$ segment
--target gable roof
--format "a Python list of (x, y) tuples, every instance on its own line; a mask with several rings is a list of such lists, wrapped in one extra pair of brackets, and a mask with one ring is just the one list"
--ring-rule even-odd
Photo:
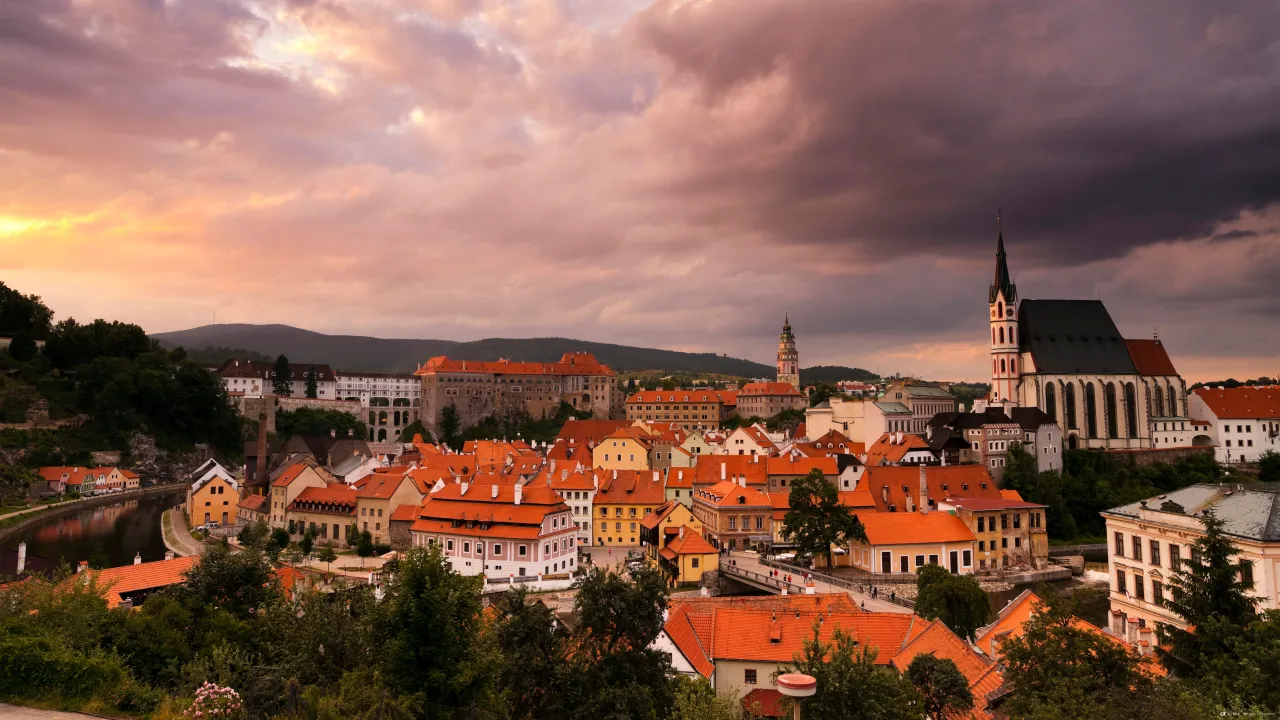
[(857, 513), (867, 535), (868, 543), (873, 546), (927, 543), (965, 542), (975, 540), (975, 536), (960, 518), (945, 512), (896, 512), (890, 513), (865, 511)]
[(933, 449), (922, 436), (914, 434), (907, 434), (885, 433), (867, 449), (867, 465), (882, 465), (888, 463), (900, 463), (908, 453), (915, 451), (925, 451), (933, 454)]
[(806, 475), (812, 470), (817, 469), (824, 475), (838, 475), (836, 459), (828, 457), (820, 457), (816, 458), (802, 457), (793, 459), (788, 456), (783, 457), (768, 457), (765, 462), (768, 475)]
[(593, 499), (593, 505), (620, 504), (645, 504), (657, 507), (665, 502), (665, 489), (659, 473), (652, 471), (630, 470), (598, 470), (594, 472), (598, 482), (596, 494)]
[(762, 507), (772, 507), (770, 496), (754, 488), (742, 486), (730, 481), (723, 481), (711, 486), (699, 488), (696, 492), (695, 501), (702, 500), (718, 507), (735, 507), (739, 506)]
[(469, 373), (521, 375), (583, 376), (587, 375), (612, 376), (616, 374), (609, 367), (599, 363), (592, 353), (577, 351), (564, 353), (559, 362), (521, 362), (504, 359), (496, 361), (475, 361), (451, 359), (446, 356), (432, 357), (416, 371), (414, 375), (426, 375), (444, 372), (454, 374)]
[[(199, 556), (188, 556), (105, 569), (98, 571), (84, 571), (96, 574), (97, 587), (101, 590), (109, 608), (117, 607), (122, 601), (124, 595), (140, 591), (156, 589), (184, 582), (186, 573), (199, 561)], [(76, 580), (81, 575), (74, 575), (70, 580)]]
[(660, 552), (664, 557), (695, 554), (716, 554), (720, 552), (706, 540), (695, 530), (687, 526), (681, 526), (682, 534), (667, 542), (666, 547)]
[(714, 611), (710, 654), (713, 660), (730, 660), (781, 663), (791, 663), (806, 641), (813, 639), (815, 632), (822, 641), (830, 641), (837, 627), (854, 636), (861, 646), (869, 646), (878, 650), (876, 665), (887, 665), (907, 640), (916, 617), (910, 614), (867, 612), (819, 613), (720, 608)]
[(733, 480), (744, 476), (748, 485), (764, 486), (768, 484), (767, 465), (759, 455), (700, 455), (693, 469), (695, 474), (694, 485), (712, 485), (725, 480)]
[(1233, 388), (1217, 388), (1201, 387), (1193, 391), (1218, 419), (1271, 419), (1280, 418), (1280, 386), (1241, 386)]
[(358, 498), (377, 499), (388, 499), (395, 493), (406, 480), (413, 482), (412, 478), (408, 476), (403, 472), (397, 473), (387, 472), (385, 473), (373, 473), (364, 478), (364, 484), (357, 493)]
[(237, 506), (253, 512), (264, 512), (263, 508), (268, 498), (264, 495), (255, 495), (251, 494), (245, 496), (238, 502)]
[(1102, 302), (1098, 300), (1023, 300), (1019, 307), (1019, 350), (1032, 353), (1036, 371), (1040, 373), (1061, 373), (1134, 374), (1138, 372), (1127, 345)]
[(1162, 342), (1158, 339), (1130, 339), (1125, 341), (1130, 356), (1139, 373), (1149, 376), (1177, 376), (1178, 374)]
[(928, 496), (936, 502), (946, 498), (981, 498), (1002, 499), (1000, 491), (984, 465), (967, 464), (954, 466), (869, 466), (859, 487), (870, 493), (878, 511), (887, 512), (892, 508), (899, 512), (906, 511), (906, 498), (910, 497), (914, 506), (919, 507), (920, 472), (924, 467)]
[(920, 654), (929, 654), (941, 659), (952, 660), (971, 686), (979, 680), (989, 669), (992, 664), (990, 660), (977, 652), (939, 620), (932, 620), (925, 630), (905, 645), (892, 659), (892, 665), (901, 672), (905, 673), (912, 660)]
[(739, 399), (743, 396), (799, 396), (803, 394), (794, 386), (785, 382), (755, 382), (746, 384), (736, 393)]

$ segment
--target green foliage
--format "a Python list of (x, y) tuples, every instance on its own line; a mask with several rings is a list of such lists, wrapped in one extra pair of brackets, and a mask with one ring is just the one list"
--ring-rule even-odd
[(843, 545), (853, 540), (866, 541), (866, 535), (862, 524), (847, 506), (840, 503), (837, 487), (825, 478), (820, 470), (814, 468), (806, 476), (793, 481), (789, 493), (790, 508), (783, 519), (783, 534), (796, 545), (797, 555), (803, 558), (821, 556), (826, 558), (828, 567), (834, 567), (832, 545)]
[(987, 397), (991, 389), (989, 384), (983, 383), (951, 383), (948, 388), (949, 393), (956, 398), (958, 406), (963, 409), (972, 409), (975, 400)]
[(362, 558), (370, 557), (374, 554), (375, 548), (371, 533), (366, 530), (360, 532), (357, 543), (357, 555)]
[[(742, 720), (742, 713), (738, 711), (732, 699), (717, 693), (707, 680), (701, 677), (691, 678), (679, 674), (674, 680), (672, 720)], [(749, 713), (752, 708), (744, 708)]]
[(321, 562), (325, 562), (327, 566), (337, 559), (338, 555), (331, 543), (326, 542), (315, 554), (316, 559)]
[(39, 479), (33, 470), (18, 465), (6, 464), (0, 464), (0, 506), (12, 506), (20, 504), (25, 501), (32, 485)]
[(784, 431), (789, 433), (793, 433), (799, 425), (805, 422), (805, 414), (803, 409), (794, 408), (781, 411), (765, 421), (765, 425), (768, 430), (772, 432)]
[(415, 436), (419, 435), (427, 442), (431, 442), (431, 433), (425, 426), (421, 420), (415, 420), (403, 429), (399, 438), (399, 442), (406, 443), (412, 442)]
[(908, 666), (905, 675), (921, 697), (924, 711), (933, 720), (946, 720), (960, 715), (973, 707), (974, 699), (967, 680), (952, 660), (922, 653), (916, 656)]
[(552, 610), (543, 603), (530, 599), (526, 588), (521, 587), (506, 592), (496, 604), (498, 618), (493, 629), (497, 687), (501, 689), (503, 702), (511, 720), (534, 720), (561, 715), (568, 709), (563, 707), (563, 666), (568, 639), (566, 630), (557, 620)]
[(4, 283), (0, 281), (0, 337), (16, 337), (20, 334), (26, 334), (29, 338), (42, 339), (47, 337), (53, 315), (52, 311), (35, 295), (24, 295), (10, 288)]
[(801, 380), (807, 383), (822, 384), (831, 384), (842, 381), (876, 381), (880, 379), (875, 373), (861, 368), (840, 366), (826, 366), (821, 365), (800, 369)]
[(953, 575), (941, 566), (930, 564), (921, 568), (918, 572), (915, 612), (926, 619), (939, 619), (958, 635), (972, 641), (976, 630), (986, 624), (989, 614), (989, 607), (986, 595), (977, 580), (971, 576)]
[(924, 716), (919, 696), (908, 680), (896, 672), (875, 666), (876, 650), (858, 643), (855, 637), (836, 627), (828, 641), (821, 641), (816, 625), (814, 638), (805, 642), (794, 663), (796, 671), (813, 676), (817, 681), (817, 692), (803, 702), (802, 715), (806, 720), (845, 720), (852, 717), (867, 720), (923, 720)]
[(82, 365), (101, 358), (118, 358), (126, 360), (133, 360), (144, 354), (158, 350), (158, 346), (151, 340), (139, 326), (115, 321), (109, 323), (100, 319), (86, 325), (80, 325), (72, 318), (57, 323), (47, 341), (43, 353), (53, 367), (63, 370), (76, 370)]
[(1028, 717), (1059, 706), (1074, 708), (1078, 717), (1092, 717), (1090, 713), (1081, 709), (1081, 704), (1110, 699), (1124, 699), (1145, 694), (1153, 688), (1153, 678), (1136, 651), (1095, 630), (1081, 627), (1074, 612), (1086, 599), (1088, 591), (1081, 590), (1068, 597), (1044, 596), (1042, 605), (1025, 625), (1023, 635), (1007, 639), (1001, 646), (1006, 682), (1013, 691), (1013, 696), (1005, 706), (1010, 717)]
[(26, 362), (35, 358), (38, 352), (38, 348), (34, 339), (28, 331), (24, 330), (14, 334), (8, 348), (8, 352), (11, 358), (20, 362)]
[(814, 407), (828, 400), (834, 396), (839, 396), (840, 394), (835, 385), (829, 383), (821, 382), (816, 384), (810, 389), (809, 400), (809, 406)]
[(280, 397), (292, 397), (291, 370), (289, 360), (285, 355), (282, 354), (277, 357), (273, 368), (272, 389), (273, 394)]
[[(530, 442), (552, 442), (569, 419), (588, 419), (592, 414), (588, 411), (579, 411), (563, 401), (553, 413), (540, 419), (533, 419), (527, 411), (520, 409), (503, 414), (490, 416), (458, 433), (451, 442), (444, 442), (457, 450), (467, 440), (486, 440), (494, 438), (521, 439)], [(441, 437), (443, 442), (448, 435), (446, 421), (457, 410), (451, 404), (442, 408)]]
[(1280, 380), (1265, 376), (1255, 379), (1249, 379), (1242, 382), (1232, 378), (1220, 381), (1214, 381), (1205, 383), (1199, 382), (1191, 386), (1192, 390), (1202, 387), (1217, 387), (1234, 388), (1242, 386), (1264, 386), (1280, 384)]
[(327, 436), (334, 432), (338, 438), (352, 437), (358, 439), (367, 439), (365, 425), (356, 417), (342, 411), (301, 407), (294, 411), (276, 410), (276, 432), (283, 436), (297, 435), (306, 436)]
[(179, 347), (176, 349), (183, 349), (188, 359), (201, 364), (212, 365), (219, 365), (231, 359), (236, 359), (267, 363), (273, 362), (272, 358), (265, 354), (239, 348), (231, 348), (214, 345), (205, 345), (200, 347), (186, 348)]
[(444, 444), (452, 447), (456, 446), (461, 426), (458, 412), (455, 404), (452, 401), (441, 409), (440, 430), (440, 442)]
[(175, 587), (175, 595), (190, 607), (215, 608), (242, 619), (260, 610), (278, 590), (271, 566), (262, 553), (249, 549), (239, 552), (232, 552), (224, 546), (214, 544), (206, 549), (200, 560), (187, 574), (184, 583)]
[(26, 422), (29, 408), (39, 397), (35, 389), (30, 385), (0, 376), (0, 422), (7, 423), (19, 423)]
[(1196, 484), (1218, 482), (1222, 476), (1222, 469), (1211, 454), (1198, 454), (1183, 458), (1172, 464), (1160, 463), (1138, 467), (1132, 461), (1099, 451), (1069, 450), (1063, 453), (1063, 472), (1035, 472), (1035, 460), (1019, 448), (1011, 451), (1001, 486), (1018, 491), (1027, 501), (1046, 505), (1046, 528), (1050, 539), (1073, 540), (1080, 536), (1093, 537), (1105, 535), (1105, 521), (1099, 513), (1104, 510)]
[(305, 382), (305, 397), (313, 399), (318, 397), (318, 387), (316, 365), (313, 363), (309, 365)]
[(1267, 450), (1258, 458), (1258, 480), (1262, 482), (1280, 482), (1280, 454), (1273, 450)]

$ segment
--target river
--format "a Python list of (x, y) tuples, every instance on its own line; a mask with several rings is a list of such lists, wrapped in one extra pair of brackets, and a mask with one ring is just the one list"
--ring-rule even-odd
[(161, 517), (163, 511), (181, 502), (183, 491), (179, 488), (174, 491), (133, 498), (112, 504), (77, 510), (45, 519), (6, 539), (0, 547), (0, 575), (12, 573), (19, 542), (27, 542), (27, 569), (33, 571), (52, 569), (64, 560), (73, 567), (83, 560), (104, 559), (107, 567), (131, 564), (139, 552), (145, 562), (163, 559), (167, 549), (162, 538)]

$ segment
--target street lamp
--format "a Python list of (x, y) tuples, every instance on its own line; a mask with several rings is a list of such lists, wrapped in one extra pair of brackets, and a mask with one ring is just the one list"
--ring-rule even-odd
[(777, 679), (777, 684), (780, 694), (794, 698), (793, 707), (793, 720), (800, 720), (800, 702), (802, 698), (815, 695), (817, 682), (815, 678), (807, 674), (795, 673), (781, 674)]

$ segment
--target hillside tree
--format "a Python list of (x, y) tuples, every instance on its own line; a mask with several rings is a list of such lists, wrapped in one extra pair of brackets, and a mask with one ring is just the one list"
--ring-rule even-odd
[(813, 639), (806, 640), (794, 663), (795, 671), (813, 676), (817, 681), (816, 693), (803, 701), (802, 714), (805, 720), (845, 720), (852, 717), (867, 720), (924, 720), (923, 708), (918, 694), (905, 677), (876, 665), (876, 650), (860, 642), (841, 628), (835, 628), (829, 641), (823, 643), (815, 626)]
[(976, 630), (986, 623), (990, 612), (987, 596), (976, 579), (971, 576), (955, 575), (937, 564), (928, 564), (918, 570), (915, 613), (927, 619), (939, 619), (960, 637), (972, 641)]
[(925, 712), (931, 720), (947, 720), (961, 715), (973, 707), (974, 699), (967, 680), (952, 660), (945, 658), (939, 658), (932, 654), (923, 653), (916, 656), (908, 666), (905, 675), (920, 695)]
[(814, 468), (804, 477), (794, 480), (789, 492), (789, 509), (783, 520), (783, 534), (795, 544), (798, 554), (805, 558), (819, 556), (826, 557), (828, 568), (833, 567), (833, 546), (855, 540), (866, 541), (865, 529), (849, 507), (840, 503), (837, 487), (827, 480), (819, 469)]

